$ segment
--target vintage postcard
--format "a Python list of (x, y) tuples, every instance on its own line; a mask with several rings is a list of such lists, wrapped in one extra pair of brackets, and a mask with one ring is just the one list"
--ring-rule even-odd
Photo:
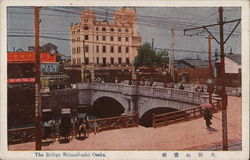
[(228, 1), (125, 1), (26, 1), (2, 0), (1, 5), (1, 82), (0, 132), (0, 159), (51, 159), (120, 160), (201, 160), (206, 159), (217, 160), (249, 160), (249, 8), (249, 1), (245, 0), (236, 2)]

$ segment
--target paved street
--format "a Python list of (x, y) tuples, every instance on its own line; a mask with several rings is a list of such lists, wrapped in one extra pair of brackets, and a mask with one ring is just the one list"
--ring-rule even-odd
[[(87, 139), (83, 140), (78, 140), (74, 139), (68, 143), (62, 144), (56, 143), (45, 146), (42, 147), (42, 150), (205, 150), (203, 149), (211, 150), (211, 148), (211, 146), (219, 146), (222, 141), (222, 135), (221, 112), (214, 114), (214, 117), (212, 121), (212, 129), (207, 129), (203, 118), (155, 129), (153, 128), (147, 128), (140, 126), (136, 128), (122, 129), (101, 132), (95, 135), (92, 132)], [(237, 97), (229, 97), (228, 116), (228, 135), (230, 144), (235, 144), (239, 145), (242, 137), (241, 132), (242, 127), (241, 126), (241, 98)], [(34, 150), (35, 146), (35, 142), (29, 142), (31, 143), (26, 143), (8, 146), (10, 150)], [(233, 149), (237, 150), (242, 147), (234, 147)], [(216, 147), (212, 149), (217, 150)]]

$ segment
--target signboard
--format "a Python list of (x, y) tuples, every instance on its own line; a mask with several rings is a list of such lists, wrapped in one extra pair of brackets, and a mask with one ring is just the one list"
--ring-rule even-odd
[[(35, 52), (8, 52), (8, 62), (35, 62)], [(52, 56), (51, 54), (45, 52), (41, 52), (40, 55), (41, 62), (56, 62), (56, 56)]]
[(13, 79), (8, 79), (8, 83), (25, 83), (23, 82), (27, 83), (31, 83), (35, 82), (35, 78), (11, 78)]

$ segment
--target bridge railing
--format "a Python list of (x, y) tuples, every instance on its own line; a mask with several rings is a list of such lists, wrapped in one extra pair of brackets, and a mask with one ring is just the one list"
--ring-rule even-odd
[(204, 102), (204, 96), (208, 95), (207, 93), (203, 93), (191, 91), (175, 89), (171, 88), (164, 88), (152, 87), (148, 87), (140, 86), (138, 90), (138, 94), (141, 95), (145, 96), (149, 96), (149, 95), (154, 97), (161, 98), (169, 98), (175, 100), (185, 101), (188, 102), (195, 103), (199, 104)]
[[(97, 119), (88, 121), (89, 127), (88, 131), (89, 133), (94, 132), (95, 127), (97, 127), (99, 131), (100, 131), (123, 128), (136, 127), (138, 126), (139, 119), (137, 114), (130, 116), (121, 116), (105, 118)], [(34, 127), (26, 127), (24, 128), (9, 129), (8, 132), (8, 145), (22, 143), (35, 141), (35, 132), (36, 128)], [(60, 124), (56, 124), (53, 128), (52, 131), (52, 135), (49, 137), (54, 141), (56, 137), (57, 138), (60, 137)], [(77, 132), (76, 123), (72, 123), (71, 125), (70, 132), (69, 134), (72, 138), (76, 136)]]
[(198, 118), (202, 116), (202, 108), (200, 107), (196, 107), (198, 108), (195, 108), (179, 111), (167, 113), (161, 114), (153, 114), (152, 121), (154, 129), (155, 128), (169, 125), (170, 124), (176, 123), (180, 121), (184, 121), (189, 120), (194, 118)]
[(9, 129), (8, 132), (8, 143), (11, 144), (21, 143), (33, 141), (35, 140), (35, 129), (37, 128), (33, 127), (25, 127), (25, 128)]
[(137, 115), (134, 115), (130, 116), (119, 116), (106, 118), (96, 119), (88, 121), (90, 127), (89, 130), (90, 132), (94, 132), (95, 128), (95, 126), (98, 131), (102, 131), (114, 129), (126, 128), (133, 127), (137, 127), (138, 125), (138, 117)]
[[(136, 87), (136, 86), (129, 85), (120, 83), (105, 83), (95, 82), (92, 82), (88, 83), (77, 83), (77, 88), (80, 89), (88, 89), (105, 90), (109, 90), (114, 92), (118, 92), (128, 94), (134, 94), (135, 92), (144, 94), (144, 92), (148, 92), (159, 93), (159, 95), (162, 91), (168, 95), (168, 94), (172, 89), (176, 94), (177, 92), (176, 91), (182, 92), (177, 94), (182, 95), (180, 94), (184, 92), (194, 92), (195, 95), (194, 98), (198, 98), (200, 94), (208, 94), (206, 93), (207, 89), (207, 86), (205, 85), (189, 84), (183, 84), (185, 89), (186, 90), (180, 90), (179, 91), (177, 83), (173, 88), (153, 87), (147, 86), (138, 86), (137, 89), (141, 90), (139, 91), (135, 91)], [(226, 91), (227, 95), (234, 96), (241, 96), (241, 87), (226, 87)], [(196, 92), (195, 89), (198, 86), (203, 88), (204, 92)], [(153, 90), (158, 90), (158, 92), (152, 91)], [(190, 95), (189, 98), (192, 98)], [(187, 98), (189, 97), (185, 97), (183, 98)]]
[(172, 88), (153, 87), (147, 86), (135, 86), (117, 83), (103, 83), (91, 82), (93, 83), (79, 84), (78, 85), (79, 89), (90, 89), (103, 91), (114, 92), (123, 94), (128, 95), (134, 95), (155, 97), (158, 98), (169, 99), (186, 102), (197, 104), (200, 104), (205, 102), (208, 100), (204, 97), (208, 96), (208, 93), (204, 92), (198, 92), (190, 90), (183, 90)]
[[(184, 110), (173, 112), (166, 113), (160, 114), (153, 114), (152, 117), (152, 125), (154, 128), (161, 127), (176, 123), (183, 121), (185, 121), (202, 117), (203, 115), (204, 109), (201, 107), (197, 107), (195, 108)], [(213, 103), (213, 105), (214, 107), (212, 111), (213, 113), (217, 112), (221, 110), (221, 105), (220, 101), (217, 101)]]

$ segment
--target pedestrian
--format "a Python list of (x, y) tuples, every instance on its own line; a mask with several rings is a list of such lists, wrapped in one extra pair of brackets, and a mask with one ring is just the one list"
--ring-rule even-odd
[(179, 88), (180, 90), (184, 90), (184, 87), (182, 83), (181, 84)]
[(204, 117), (206, 124), (207, 128), (210, 128), (211, 123), (212, 124), (211, 120), (212, 118), (212, 114), (210, 110), (209, 109), (205, 109), (204, 113)]

